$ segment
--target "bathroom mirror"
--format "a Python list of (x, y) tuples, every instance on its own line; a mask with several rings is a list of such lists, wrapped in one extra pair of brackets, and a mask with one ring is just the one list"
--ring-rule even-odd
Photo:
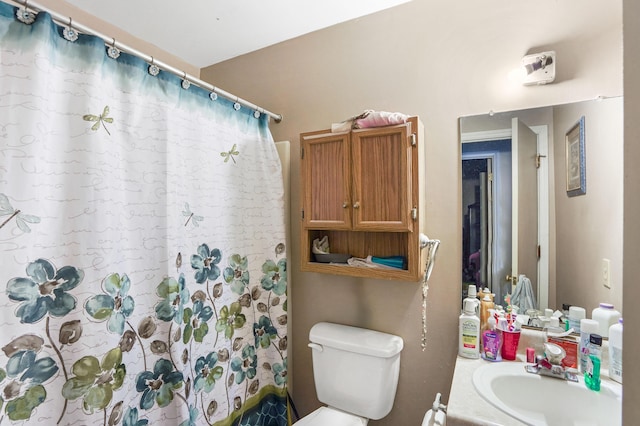
[[(513, 294), (519, 275), (528, 278), (539, 310), (546, 308), (561, 309), (563, 304), (583, 306), (589, 314), (601, 302), (613, 303), (618, 308), (622, 307), (622, 262), (623, 104), (621, 96), (524, 110), (495, 113), (460, 118), (463, 222), (462, 295), (464, 299), (469, 283), (488, 288), (495, 294), (495, 302), (504, 305), (505, 296)], [(575, 196), (568, 190), (569, 172), (576, 165), (567, 160), (567, 151), (571, 153), (572, 131), (583, 119), (584, 157), (579, 165), (585, 170), (586, 193)]]

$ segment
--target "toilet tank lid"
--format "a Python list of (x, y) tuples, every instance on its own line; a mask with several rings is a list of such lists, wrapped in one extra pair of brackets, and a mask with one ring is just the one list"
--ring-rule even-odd
[(398, 336), (377, 331), (339, 324), (324, 322), (315, 324), (311, 329), (309, 336), (311, 342), (337, 349), (373, 356), (384, 358), (392, 357), (399, 353), (403, 347), (403, 339)]

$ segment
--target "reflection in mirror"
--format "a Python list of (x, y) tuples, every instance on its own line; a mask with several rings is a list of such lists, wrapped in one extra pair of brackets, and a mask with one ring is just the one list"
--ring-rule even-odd
[[(562, 310), (563, 305), (584, 306), (588, 318), (601, 301), (611, 303), (620, 311), (622, 307), (622, 196), (623, 181), (622, 98), (618, 97), (523, 110), (460, 118), (463, 224), (462, 295), (464, 299), (469, 284), (488, 289), (495, 294), (495, 302), (504, 305), (505, 296), (513, 294), (518, 279), (527, 278), (535, 298), (536, 307), (540, 312), (547, 308)], [(585, 195), (571, 196), (567, 190), (568, 168), (566, 135), (584, 116), (586, 189)], [(609, 264), (610, 283), (605, 282), (602, 271)]]

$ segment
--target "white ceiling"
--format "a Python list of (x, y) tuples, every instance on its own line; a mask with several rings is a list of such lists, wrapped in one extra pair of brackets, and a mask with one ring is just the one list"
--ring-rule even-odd
[(111, 0), (105, 1), (65, 0), (69, 3), (143, 40), (153, 44), (192, 65), (201, 68), (311, 32), (404, 3), (411, 0), (272, 0), (268, 1), (244, 0), (188, 0), (183, 2), (172, 0)]

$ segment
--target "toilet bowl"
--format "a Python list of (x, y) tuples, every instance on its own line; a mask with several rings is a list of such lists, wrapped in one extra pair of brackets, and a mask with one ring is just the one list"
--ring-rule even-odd
[(325, 322), (321, 322), (312, 327), (309, 334), (314, 378), (318, 400), (327, 406), (321, 407), (294, 423), (295, 426), (365, 426), (370, 419), (378, 420), (386, 416), (392, 409), (397, 387), (400, 362), (400, 353), (403, 347), (403, 340), (398, 336), (361, 328)]

